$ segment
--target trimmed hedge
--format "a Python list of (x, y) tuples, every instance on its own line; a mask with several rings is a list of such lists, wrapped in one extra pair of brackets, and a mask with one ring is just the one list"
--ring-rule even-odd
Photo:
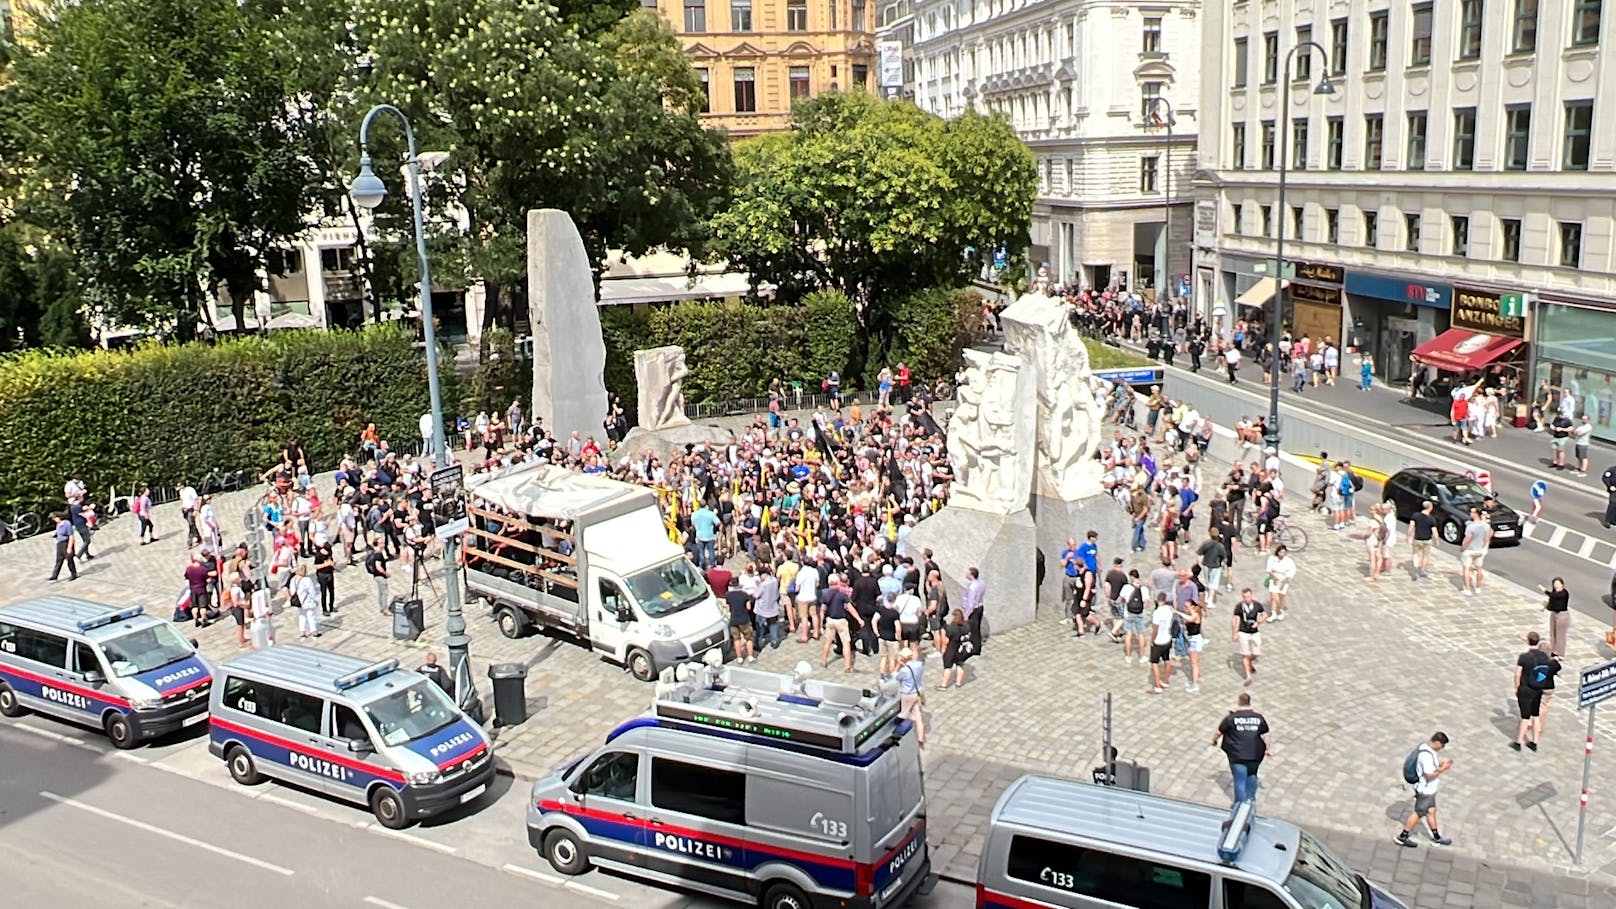
[[(982, 295), (968, 288), (935, 287), (919, 291), (900, 299), (895, 308), (895, 338), (885, 365), (906, 364), (917, 381), (946, 377), (951, 380), (962, 361), (961, 351), (979, 340), (982, 332)], [(873, 370), (877, 374), (882, 364), (873, 364)]]
[[(123, 492), (136, 483), (171, 487), (184, 481), (197, 482), (212, 469), (262, 471), (272, 464), (289, 438), (300, 440), (320, 470), (354, 449), (366, 422), (375, 422), (382, 437), (407, 450), (418, 437), (418, 420), (429, 406), (424, 357), (410, 332), (396, 325), (380, 325), (357, 332), (283, 332), (266, 339), (254, 337), (178, 345), (150, 344), (123, 351), (57, 352), (29, 351), (0, 358), (0, 504), (39, 512), (61, 506), (61, 488), (68, 475), (79, 475), (98, 499), (112, 486)], [(451, 356), (443, 358), (444, 399), (452, 409), (457, 400)]]

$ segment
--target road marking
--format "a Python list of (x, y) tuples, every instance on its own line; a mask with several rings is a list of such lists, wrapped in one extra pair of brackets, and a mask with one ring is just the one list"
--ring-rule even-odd
[(260, 801), (272, 803), (278, 805), (312, 815), (318, 814), (318, 809), (271, 793), (255, 793), (253, 797)]
[(1567, 534), (1567, 528), (1562, 526), (1555, 526), (1554, 530), (1547, 541), (1547, 545), (1551, 547), (1558, 548)]
[(572, 881), (568, 881), (563, 886), (568, 889), (591, 896), (613, 902), (620, 900), (620, 894)]
[(25, 724), (17, 724), (12, 727), (59, 743), (66, 744), (96, 753), (101, 752), (88, 742), (82, 739)]
[(1591, 554), (1597, 541), (1592, 537), (1585, 537), (1584, 543), (1576, 553), (1578, 557), (1587, 559)]
[(510, 864), (504, 864), (501, 870), (552, 885), (561, 885), (565, 883), (563, 878), (553, 875)]
[(56, 803), (66, 805), (103, 818), (119, 822), (143, 831), (165, 837), (192, 847), (197, 848), (269, 871), (287, 876), (294, 874), (293, 870), (180, 834), (76, 800), (41, 790), (40, 796)]
[(363, 900), (365, 903), (385, 909), (407, 909), (401, 905), (373, 896), (366, 896)]
[(115, 751), (114, 756), (121, 759), (143, 765), (148, 765), (152, 762), (148, 759), (126, 751)]
[(416, 845), (441, 852), (450, 855), (457, 854), (457, 848), (436, 842), (410, 834), (392, 830), (377, 824), (364, 824), (363, 827), (386, 836)]

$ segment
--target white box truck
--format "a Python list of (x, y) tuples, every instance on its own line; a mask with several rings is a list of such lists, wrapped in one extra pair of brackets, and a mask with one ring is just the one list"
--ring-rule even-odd
[(662, 668), (726, 650), (728, 627), (714, 594), (682, 548), (670, 540), (653, 491), (600, 475), (575, 472), (552, 464), (521, 465), (467, 478), (469, 527), (463, 537), (467, 594), (487, 601), (502, 633), (515, 639), (534, 627), (553, 629), (577, 639), (645, 682), (656, 678)]

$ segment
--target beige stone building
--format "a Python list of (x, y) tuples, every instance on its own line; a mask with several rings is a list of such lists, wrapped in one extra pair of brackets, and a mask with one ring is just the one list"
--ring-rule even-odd
[(876, 4), (865, 0), (655, 0), (657, 9), (673, 25), (707, 90), (707, 125), (727, 129), (732, 136), (741, 137), (786, 128), (794, 100), (815, 96), (828, 89), (874, 88), (875, 66), (874, 19)]

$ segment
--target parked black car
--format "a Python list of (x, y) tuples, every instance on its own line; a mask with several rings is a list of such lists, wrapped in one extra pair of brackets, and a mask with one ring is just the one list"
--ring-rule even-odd
[(1506, 506), (1469, 476), (1438, 468), (1416, 467), (1400, 471), (1389, 478), (1384, 485), (1383, 499), (1393, 505), (1399, 522), (1406, 523), (1418, 511), (1425, 500), (1435, 500), (1434, 514), (1440, 539), (1453, 546), (1462, 543), (1464, 525), (1469, 519), (1469, 509), (1480, 507), (1494, 528), (1493, 545), (1516, 545), (1521, 541), (1522, 523), (1521, 514)]

